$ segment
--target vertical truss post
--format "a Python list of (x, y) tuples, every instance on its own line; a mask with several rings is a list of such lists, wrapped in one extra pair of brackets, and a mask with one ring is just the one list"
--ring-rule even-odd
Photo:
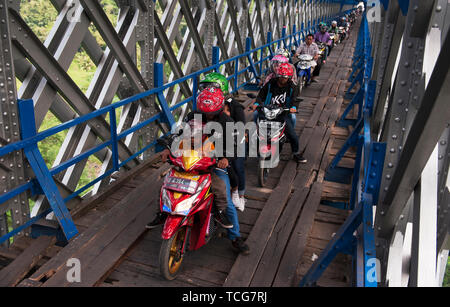
[[(165, 122), (172, 128), (173, 126), (176, 122), (165, 98), (163, 92), (158, 92), (157, 95), (158, 100), (163, 113)], [(157, 88), (163, 86), (164, 80), (163, 64), (159, 63), (154, 63), (154, 87)]]
[[(144, 33), (143, 41), (140, 42), (141, 50), (141, 72), (147, 85), (149, 88), (154, 84), (153, 75), (153, 64), (155, 61), (154, 45), (155, 35), (154, 27), (155, 23), (154, 17), (155, 11), (155, 1), (151, 0), (146, 0), (145, 3), (146, 11), (141, 12), (143, 19), (139, 21)], [(141, 134), (142, 138), (144, 144), (149, 144), (157, 137), (158, 129), (157, 125), (153, 126), (149, 125), (144, 128)], [(158, 111), (155, 105), (154, 95), (149, 100), (150, 102), (149, 107), (143, 107), (142, 113), (140, 118), (140, 122), (144, 121), (157, 114)], [(144, 160), (149, 158), (152, 154), (152, 152), (147, 150), (143, 153)]]
[[(16, 79), (14, 67), (13, 51), (11, 43), (9, 17), (8, 7), (17, 5), (5, 0), (0, 0), (0, 18), (2, 21), (0, 25), (0, 96), (1, 100), (0, 105), (0, 146), (4, 146), (10, 143), (15, 142), (20, 140), (20, 124), (17, 103)], [(0, 237), (8, 232), (8, 227), (16, 227), (27, 222), (29, 218), (29, 205), (27, 195), (22, 193), (8, 202), (0, 205)], [(18, 151), (7, 155), (0, 158), (0, 188), (4, 193), (14, 187), (19, 185), (25, 181), (24, 160), (22, 153)], [(11, 212), (12, 225), (8, 225), (7, 211)], [(27, 230), (24, 234), (28, 234)], [(20, 231), (19, 235), (23, 234)]]
[[(252, 59), (252, 55), (250, 54), (248, 54), (247, 58), (249, 62), (250, 71), (254, 74), (254, 78), (257, 79), (259, 78), (257, 71)], [(250, 37), (247, 37), (246, 42), (246, 53), (250, 51), (251, 50), (251, 46), (252, 40)]]
[(214, 65), (215, 67), (215, 72), (220, 72), (219, 70), (219, 66), (217, 66), (219, 64), (220, 60), (220, 48), (216, 46), (215, 45), (212, 49), (212, 65)]
[[(48, 169), (37, 146), (37, 142), (24, 149), (25, 154), (38, 181), (41, 188), (48, 200), (55, 216), (60, 225), (65, 236), (68, 241), (79, 233), (78, 232), (69, 212)], [(22, 125), (21, 130), (22, 139), (26, 139), (36, 135), (36, 129), (34, 115), (33, 100), (20, 100), (18, 103), (20, 121)]]

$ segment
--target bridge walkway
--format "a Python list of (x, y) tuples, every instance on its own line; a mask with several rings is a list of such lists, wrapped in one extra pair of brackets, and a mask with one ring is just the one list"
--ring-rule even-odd
[[(350, 38), (335, 48), (323, 68), (318, 82), (311, 85), (302, 92), (296, 130), (300, 138), (300, 145), (309, 163), (299, 165), (291, 160), (290, 146), (284, 146), (279, 166), (270, 173), (267, 187), (259, 188), (256, 172), (257, 159), (248, 159), (246, 163), (247, 185), (247, 207), (239, 215), (242, 236), (246, 239), (252, 252), (247, 256), (238, 255), (224, 236), (219, 236), (199, 250), (186, 255), (180, 275), (173, 281), (164, 281), (159, 273), (158, 264), (159, 248), (161, 243), (160, 228), (148, 231), (143, 228), (157, 210), (161, 178), (170, 167), (156, 157), (120, 176), (106, 191), (85, 201), (70, 211), (81, 234), (63, 248), (55, 245), (55, 241), (45, 237), (35, 240), (25, 237), (17, 240), (9, 250), (0, 249), (0, 277), (0, 284), (12, 286), (185, 286), (295, 286), (347, 217), (348, 211), (322, 205), (323, 201), (349, 201), (351, 185), (338, 184), (324, 180), (326, 168), (350, 134), (351, 129), (338, 127), (336, 123), (349, 101), (344, 98), (351, 69), (351, 61), (357, 37), (356, 25)], [(318, 282), (318, 286), (351, 286), (351, 263), (345, 255), (336, 258)], [(81, 283), (67, 281), (68, 259), (79, 259), (81, 267)], [(340, 166), (352, 168), (356, 154), (350, 149), (342, 160)], [(240, 92), (237, 99), (246, 106), (251, 103), (245, 92)]]

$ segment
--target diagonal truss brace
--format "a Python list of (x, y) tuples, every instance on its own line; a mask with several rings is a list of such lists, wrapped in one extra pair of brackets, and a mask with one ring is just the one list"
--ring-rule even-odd
[[(78, 234), (78, 232), (70, 214), (46, 164), (38, 148), (37, 143), (33, 143), (24, 149), (25, 154), (35, 174), (41, 189), (46, 196), (55, 215), (67, 240), (69, 240)], [(34, 136), (36, 133), (34, 114), (33, 100), (19, 100), (18, 103), (20, 120), (22, 124), (21, 129), (21, 134), (23, 140)]]

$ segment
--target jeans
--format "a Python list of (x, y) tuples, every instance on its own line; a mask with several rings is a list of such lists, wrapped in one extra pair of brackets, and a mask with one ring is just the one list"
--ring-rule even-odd
[[(236, 209), (232, 201), (230, 189), (230, 183), (229, 178), (227, 172), (222, 170), (214, 169), (212, 176), (212, 184), (211, 189), (215, 196), (216, 200), (220, 200), (222, 196), (226, 196), (226, 205), (225, 214), (230, 222), (233, 224), (233, 228), (227, 230), (228, 237), (231, 241), (239, 237), (240, 237), (240, 231), (238, 217)], [(218, 205), (219, 210), (223, 210), (223, 207)]]
[(296, 133), (291, 114), (288, 114), (286, 120), (285, 118), (286, 123), (285, 134), (289, 141), (290, 141), (292, 152), (294, 154), (298, 154), (299, 152), (299, 138)]
[(234, 159), (231, 164), (234, 171), (236, 175), (237, 179), (238, 192), (241, 197), (245, 194), (245, 187), (246, 189), (245, 180), (245, 172), (244, 157), (239, 157), (235, 159)]

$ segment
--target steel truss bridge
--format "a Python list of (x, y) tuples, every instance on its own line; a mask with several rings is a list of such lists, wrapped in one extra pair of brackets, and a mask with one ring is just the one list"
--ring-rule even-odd
[[(228, 76), (233, 94), (240, 98), (267, 69), (269, 61), (277, 47), (295, 48), (323, 21), (330, 22), (355, 8), (359, 1), (323, 0), (216, 0), (157, 0), (115, 0), (119, 11), (114, 21), (108, 18), (99, 0), (46, 0), (59, 12), (51, 31), (43, 42), (32, 31), (21, 11), (21, 1), (0, 0), (0, 142), (0, 181), (2, 193), (0, 197), (0, 256), (4, 255), (25, 237), (33, 248), (37, 239), (52, 235), (69, 247), (91, 229), (82, 232), (73, 220), (90, 200), (105, 199), (111, 185), (155, 160), (156, 140), (169, 132), (195, 105), (199, 78), (208, 72), (219, 71)], [(347, 76), (336, 87), (335, 95), (342, 91), (342, 112), (336, 108), (336, 125), (349, 132), (324, 169), (319, 156), (315, 175), (330, 182), (351, 184), (348, 200), (320, 202), (348, 213), (342, 223), (295, 285), (315, 286), (339, 253), (352, 258), (352, 286), (441, 286), (448, 258), (450, 210), (449, 184), (450, 138), (450, 59), (447, 54), (450, 49), (450, 3), (446, 0), (366, 0), (361, 4), (365, 9), (352, 33), (354, 46), (343, 47), (342, 54), (351, 49)], [(67, 72), (79, 50), (84, 50), (97, 69), (84, 93)], [(63, 131), (67, 131), (55, 160), (46, 163), (38, 146), (40, 142)], [(253, 285), (243, 280), (259, 277), (257, 268), (247, 276), (240, 276), (239, 268), (248, 263), (239, 256), (223, 285)], [(92, 166), (87, 159), (95, 157), (100, 163), (98, 177), (87, 184), (79, 182), (84, 171)], [(15, 254), (0, 272), (0, 276), (10, 276), (27, 255)], [(279, 179), (291, 178), (288, 192), (296, 199), (295, 183), (301, 182), (286, 166)], [(23, 274), (12, 285), (42, 285), (20, 269)], [(41, 128), (49, 112), (62, 123), (42, 132)], [(321, 91), (328, 98), (340, 73), (338, 70)], [(319, 101), (312, 103), (311, 113), (319, 122), (323, 115)], [(270, 248), (272, 231), (260, 253), (255, 249), (256, 264), (265, 257), (264, 248)], [(306, 123), (302, 136), (314, 136), (320, 127)], [(107, 48), (102, 50), (90, 27), (96, 27)], [(352, 168), (341, 166), (349, 151), (353, 152)], [(32, 260), (32, 266), (45, 267), (40, 258)], [(329, 148), (326, 143), (316, 143), (317, 148)], [(54, 259), (68, 250), (62, 247)], [(335, 58), (336, 68), (344, 59)]]

